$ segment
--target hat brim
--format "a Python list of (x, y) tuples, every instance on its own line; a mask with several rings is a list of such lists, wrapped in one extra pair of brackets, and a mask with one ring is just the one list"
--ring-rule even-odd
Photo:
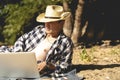
[(42, 23), (48, 22), (52, 22), (56, 21), (65, 20), (67, 16), (69, 15), (67, 14), (71, 14), (67, 12), (62, 13), (65, 15), (68, 15), (62, 17), (58, 19), (46, 18), (45, 17), (45, 13), (42, 13), (39, 15), (38, 16), (36, 19), (37, 22), (44, 22)]

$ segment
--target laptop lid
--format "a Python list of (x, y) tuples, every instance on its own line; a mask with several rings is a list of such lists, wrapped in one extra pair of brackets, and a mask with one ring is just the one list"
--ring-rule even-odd
[(40, 78), (39, 72), (37, 68), (37, 63), (35, 55), (35, 53), (31, 52), (10, 52), (6, 53), (0, 53), (0, 77), (4, 77), (9, 78), (7, 77), (12, 78)]

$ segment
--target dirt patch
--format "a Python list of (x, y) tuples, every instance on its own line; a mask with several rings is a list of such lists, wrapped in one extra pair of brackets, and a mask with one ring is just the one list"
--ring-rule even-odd
[(107, 46), (109, 45), (105, 46), (107, 45), (94, 46), (90, 48), (82, 48), (76, 47), (74, 50), (73, 59), (72, 63), (73, 61), (73, 67), (76, 68), (77, 72), (78, 77), (79, 76), (81, 76), (85, 77), (85, 80), (120, 80), (120, 43), (119, 45), (113, 46)]

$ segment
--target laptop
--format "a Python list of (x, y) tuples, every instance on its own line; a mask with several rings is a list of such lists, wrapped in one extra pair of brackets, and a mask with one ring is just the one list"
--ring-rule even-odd
[(33, 80), (33, 79), (37, 80), (35, 79), (39, 80), (38, 79), (40, 80), (40, 77), (39, 72), (37, 68), (37, 63), (35, 55), (35, 53), (31, 52), (8, 52), (6, 53), (0, 53), (0, 80), (4, 78), (9, 78), (13, 79), (11, 78), (20, 79), (29, 79)]

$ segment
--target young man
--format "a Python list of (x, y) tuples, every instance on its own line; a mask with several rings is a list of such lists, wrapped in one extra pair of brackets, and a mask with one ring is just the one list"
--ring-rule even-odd
[(37, 61), (38, 61), (38, 70), (42, 73), (44, 73), (44, 69), (47, 65), (47, 72), (52, 71), (53, 74), (52, 75), (56, 77), (63, 76), (64, 76), (64, 72), (65, 73), (68, 71), (71, 64), (73, 49), (73, 44), (70, 38), (65, 35), (64, 35), (63, 31), (63, 27), (65, 19), (68, 17), (69, 17), (70, 13), (68, 12), (64, 12), (62, 6), (54, 5), (48, 5), (46, 9), (45, 13), (40, 14), (37, 18), (37, 21), (40, 22), (45, 23), (45, 25), (40, 25), (36, 27), (31, 31), (30, 32), (23, 35), (17, 40), (12, 48), (2, 47), (0, 48), (0, 52), (18, 52), (22, 51), (26, 52), (28, 51), (35, 52)]

